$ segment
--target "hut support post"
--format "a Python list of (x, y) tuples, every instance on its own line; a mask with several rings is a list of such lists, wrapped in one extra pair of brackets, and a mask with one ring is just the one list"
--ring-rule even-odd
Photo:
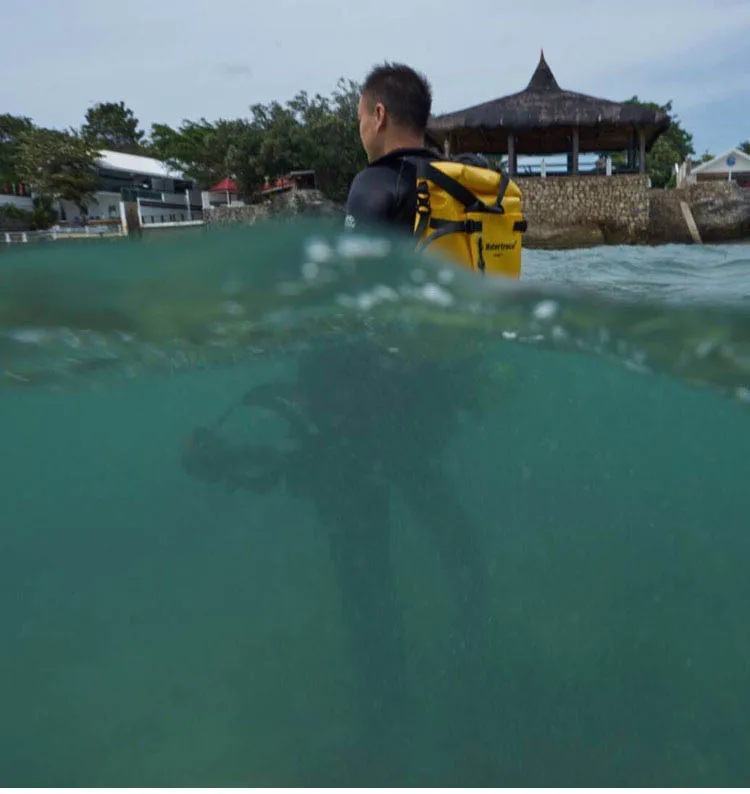
[(509, 176), (516, 176), (516, 165), (515, 142), (515, 137), (513, 133), (508, 134), (508, 166)]
[(572, 162), (571, 171), (573, 175), (578, 175), (579, 171), (579, 130), (577, 126), (573, 131), (572, 150)]
[(640, 128), (638, 132), (639, 144), (639, 174), (646, 174), (646, 157), (645, 134), (645, 129)]

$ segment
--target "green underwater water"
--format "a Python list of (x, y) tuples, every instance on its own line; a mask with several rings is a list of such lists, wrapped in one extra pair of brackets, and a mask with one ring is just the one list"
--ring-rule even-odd
[(0, 252), (0, 396), (3, 460), (0, 482), (0, 782), (9, 786), (744, 785), (749, 784), (750, 540), (748, 373), (750, 258), (742, 246), (525, 253), (523, 284), (501, 288), (449, 274), (381, 241), (344, 243), (325, 226), (283, 226), (129, 241), (26, 247)]

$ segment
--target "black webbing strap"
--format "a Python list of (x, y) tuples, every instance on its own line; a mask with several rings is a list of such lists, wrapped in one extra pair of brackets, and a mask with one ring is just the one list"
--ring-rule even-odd
[(414, 233), (416, 237), (421, 238), (427, 228), (431, 211), (429, 197), (429, 190), (426, 182), (422, 181), (417, 183), (417, 213), (419, 218), (417, 226)]
[(438, 219), (432, 219), (429, 223), (430, 228), (437, 229), (423, 241), (417, 244), (417, 251), (421, 251), (427, 246), (436, 240), (446, 235), (459, 232), (471, 234), (482, 230), (482, 223), (479, 221), (468, 220), (462, 221), (453, 221)]
[(417, 175), (418, 179), (429, 179), (444, 190), (455, 199), (461, 203), (468, 211), (481, 211), (486, 209), (486, 205), (465, 187), (433, 166), (428, 161), (419, 161), (417, 164)]

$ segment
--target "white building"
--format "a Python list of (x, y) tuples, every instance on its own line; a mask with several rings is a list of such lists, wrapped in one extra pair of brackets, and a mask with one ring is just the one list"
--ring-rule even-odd
[[(194, 181), (187, 178), (181, 173), (171, 170), (165, 163), (149, 157), (106, 150), (102, 150), (96, 162), (98, 177), (98, 189), (88, 206), (88, 220), (120, 219), (121, 215), (120, 202), (136, 205), (141, 225), (186, 221), (202, 217), (201, 192), (196, 190)], [(80, 210), (73, 202), (60, 201), (58, 207), (61, 221), (82, 221)]]
[(695, 166), (688, 160), (678, 169), (677, 180), (678, 187), (706, 181), (732, 181), (744, 188), (750, 188), (750, 156), (737, 148), (733, 148), (709, 161)]

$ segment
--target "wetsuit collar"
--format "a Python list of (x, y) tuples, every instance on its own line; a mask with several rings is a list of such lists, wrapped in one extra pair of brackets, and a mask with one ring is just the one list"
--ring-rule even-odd
[(407, 147), (392, 150), (381, 157), (371, 162), (370, 166), (379, 165), (393, 159), (398, 159), (404, 157), (415, 156), (428, 157), (432, 159), (442, 159), (442, 155), (425, 147)]

